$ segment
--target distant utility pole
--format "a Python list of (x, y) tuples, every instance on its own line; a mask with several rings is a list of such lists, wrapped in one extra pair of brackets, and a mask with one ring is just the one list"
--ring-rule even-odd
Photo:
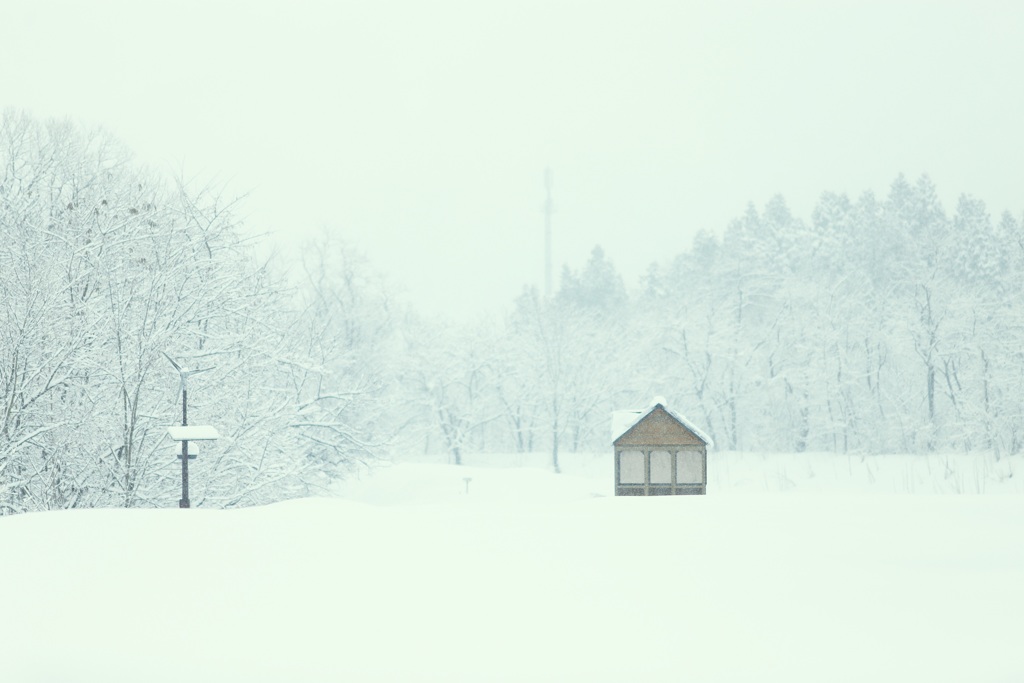
[(551, 221), (554, 211), (554, 207), (552, 195), (552, 173), (550, 168), (545, 168), (545, 177), (546, 199), (544, 210), (545, 218), (545, 299), (550, 300), (552, 296), (553, 283), (552, 266), (552, 228)]

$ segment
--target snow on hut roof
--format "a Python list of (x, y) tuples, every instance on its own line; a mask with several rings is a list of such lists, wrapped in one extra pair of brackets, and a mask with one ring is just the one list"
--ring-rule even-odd
[(621, 410), (612, 412), (612, 441), (614, 442), (631, 429), (659, 406), (710, 447), (714, 445), (711, 438), (691, 421), (679, 413), (667, 407), (663, 397), (657, 395), (646, 409)]

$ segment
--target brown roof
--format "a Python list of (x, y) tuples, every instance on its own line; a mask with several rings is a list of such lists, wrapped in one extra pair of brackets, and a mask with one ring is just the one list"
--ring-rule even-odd
[(710, 438), (682, 416), (668, 409), (660, 401), (645, 411), (635, 411), (636, 417), (621, 432), (614, 440), (614, 446), (631, 445), (648, 445), (652, 446), (667, 445), (713, 445)]

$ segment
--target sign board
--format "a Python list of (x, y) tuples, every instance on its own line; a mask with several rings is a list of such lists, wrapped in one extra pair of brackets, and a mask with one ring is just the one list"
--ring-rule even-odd
[[(188, 451), (189, 449), (189, 459), (194, 459), (194, 457), (200, 453), (200, 442), (194, 442), (194, 443), (190, 441)], [(183, 448), (182, 446), (182, 442), (177, 442), (177, 455), (180, 460)]]
[(215, 427), (203, 425), (205, 426), (174, 426), (166, 428), (172, 440), (179, 441), (190, 441), (215, 440), (220, 437)]

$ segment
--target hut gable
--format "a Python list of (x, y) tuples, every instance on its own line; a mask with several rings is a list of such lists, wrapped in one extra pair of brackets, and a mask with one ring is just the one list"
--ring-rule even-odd
[(683, 417), (667, 409), (659, 401), (646, 411), (632, 411), (631, 420), (626, 426), (618, 428), (619, 433), (614, 440), (614, 446), (657, 446), (667, 444), (705, 446), (710, 444), (710, 439)]

